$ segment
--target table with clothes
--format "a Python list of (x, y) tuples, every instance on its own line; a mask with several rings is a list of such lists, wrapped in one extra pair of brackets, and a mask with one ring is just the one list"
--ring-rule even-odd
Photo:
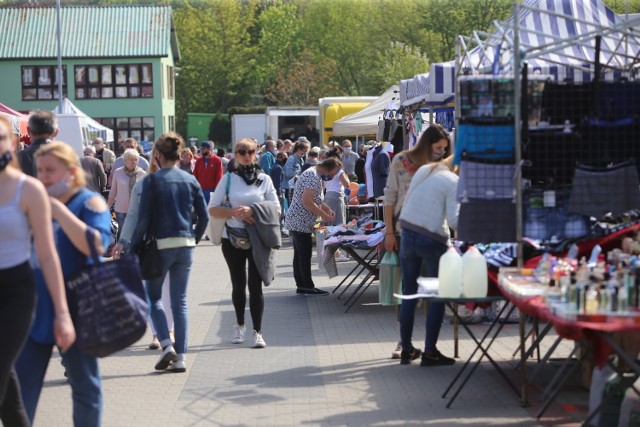
[(325, 230), (323, 258), (323, 266), (329, 277), (333, 278), (339, 275), (335, 258), (335, 254), (340, 248), (357, 263), (336, 288), (331, 292), (334, 293), (350, 279), (340, 295), (344, 294), (351, 285), (361, 278), (353, 292), (344, 304), (348, 305), (346, 312), (354, 305), (357, 300), (378, 277), (379, 270), (378, 247), (384, 240), (384, 232), (385, 226), (383, 221), (372, 219), (368, 216), (359, 220), (355, 220), (344, 225), (329, 227)]

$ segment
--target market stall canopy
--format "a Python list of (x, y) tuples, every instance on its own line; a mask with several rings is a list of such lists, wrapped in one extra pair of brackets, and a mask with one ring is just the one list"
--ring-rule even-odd
[(400, 106), (400, 102), (398, 94), (399, 86), (393, 85), (383, 93), (383, 94), (361, 110), (346, 116), (334, 122), (333, 127), (333, 136), (376, 135), (378, 128), (378, 121), (383, 118), (385, 112), (391, 112), (394, 116)]
[(0, 113), (6, 117), (11, 121), (13, 128), (13, 132), (20, 135), (20, 140), (24, 142), (28, 142), (29, 138), (28, 131), (28, 115), (19, 112), (1, 103), (0, 104)]
[(62, 104), (62, 109), (59, 104), (53, 111), (57, 114), (71, 114), (81, 116), (87, 118), (87, 121), (91, 138), (101, 137), (106, 142), (114, 142), (114, 131), (104, 126), (93, 119), (83, 112), (74, 104), (66, 98), (64, 98)]
[(428, 95), (430, 78), (429, 73), (417, 75), (410, 79), (405, 79), (400, 81), (399, 91), (400, 103), (404, 107), (421, 103), (425, 101)]
[[(624, 77), (632, 78), (637, 75), (640, 58), (640, 44), (633, 27), (640, 25), (640, 17), (617, 15), (600, 0), (525, 0), (519, 7), (519, 13), (517, 17), (520, 52), (533, 74), (551, 75), (556, 81), (568, 80), (578, 83), (592, 80), (595, 66), (595, 36), (601, 36), (600, 61), (604, 80), (617, 81)], [(492, 35), (477, 30), (469, 37), (458, 37), (462, 52), (459, 59), (459, 65), (462, 70), (471, 74), (477, 73), (512, 74), (512, 65), (516, 17), (513, 13), (506, 21), (494, 23), (497, 29)], [(430, 65), (429, 88), (426, 101), (430, 105), (438, 105), (452, 101), (454, 94), (456, 61)]]

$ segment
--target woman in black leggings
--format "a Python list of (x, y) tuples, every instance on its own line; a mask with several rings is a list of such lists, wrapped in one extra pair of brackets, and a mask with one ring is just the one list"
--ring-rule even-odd
[[(229, 227), (246, 230), (246, 224), (255, 224), (261, 220), (254, 210), (259, 208), (261, 212), (269, 211), (273, 214), (272, 223), (277, 225), (280, 214), (280, 204), (274, 187), (270, 177), (262, 171), (256, 162), (257, 143), (252, 139), (240, 139), (234, 147), (235, 170), (224, 175), (210, 199), (209, 210), (212, 217), (227, 218), (222, 237), (222, 251), (228, 266), (232, 283), (232, 297), (237, 323), (233, 326), (232, 344), (244, 344), (246, 331), (245, 320), (246, 292), (247, 284), (249, 289), (249, 303), (253, 326), (254, 348), (263, 348), (267, 345), (262, 335), (262, 318), (264, 306), (262, 283), (269, 284), (272, 278), (263, 276), (264, 265), (258, 266), (254, 257), (260, 249), (252, 247), (245, 249), (234, 246), (228, 233)], [(222, 205), (227, 196), (231, 207), (226, 207)], [(275, 228), (279, 236), (279, 228)], [(246, 270), (248, 262), (248, 278)], [(250, 245), (255, 246), (253, 240)]]
[[(15, 142), (11, 124), (4, 116), (0, 116), (0, 219), (0, 303), (0, 324), (11, 325), (3, 335), (3, 349), (0, 353), (0, 419), (5, 426), (29, 426), (30, 422), (23, 406), (14, 365), (17, 356), (28, 334), (35, 307), (35, 280), (29, 261), (31, 255), (32, 235), (37, 256), (46, 280), (55, 313), (54, 332), (58, 346), (65, 351), (75, 340), (75, 331), (68, 311), (59, 259), (54, 244), (53, 239), (50, 202), (45, 189), (39, 181), (22, 173), (16, 167)], [(42, 118), (35, 113), (29, 123), (30, 127), (42, 124)]]

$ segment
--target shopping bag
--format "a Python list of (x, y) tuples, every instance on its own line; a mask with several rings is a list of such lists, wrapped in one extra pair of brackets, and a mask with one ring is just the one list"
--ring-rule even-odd
[(380, 263), (379, 272), (379, 303), (382, 305), (395, 305), (399, 304), (399, 300), (393, 297), (393, 293), (400, 294), (402, 289), (401, 282), (401, 270), (397, 252), (386, 252)]
[[(223, 231), (225, 227), (227, 218), (221, 217), (222, 218), (214, 217), (210, 217), (209, 228), (210, 226), (209, 235), (210, 241), (215, 245), (220, 245), (222, 240)], [(230, 182), (231, 178), (229, 173), (227, 173), (225, 187), (225, 196), (220, 206), (231, 207), (229, 200), (229, 196)]]
[(135, 254), (138, 256), (140, 271), (142, 278), (146, 280), (150, 280), (158, 278), (162, 276), (162, 262), (159, 250), (157, 245), (157, 241), (155, 237), (150, 237), (149, 239), (143, 240), (136, 245), (134, 249)]
[(91, 356), (104, 357), (123, 349), (138, 341), (146, 332), (147, 314), (148, 306), (138, 263), (134, 256), (126, 256), (107, 262), (101, 262), (95, 248), (93, 229), (88, 228), (86, 233), (93, 263), (82, 268), (65, 282), (69, 309), (76, 331), (76, 343), (81, 351)]

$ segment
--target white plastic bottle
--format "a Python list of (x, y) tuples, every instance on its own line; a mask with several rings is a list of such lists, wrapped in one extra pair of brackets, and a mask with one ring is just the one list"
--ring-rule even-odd
[(483, 298), (487, 296), (488, 290), (487, 263), (484, 257), (477, 248), (470, 246), (462, 257), (462, 277), (463, 295), (467, 298)]
[(441, 257), (439, 261), (439, 271), (438, 275), (439, 285), (439, 296), (449, 298), (457, 298), (461, 296), (462, 292), (462, 274), (463, 269), (462, 264), (462, 258), (454, 247), (450, 247)]

